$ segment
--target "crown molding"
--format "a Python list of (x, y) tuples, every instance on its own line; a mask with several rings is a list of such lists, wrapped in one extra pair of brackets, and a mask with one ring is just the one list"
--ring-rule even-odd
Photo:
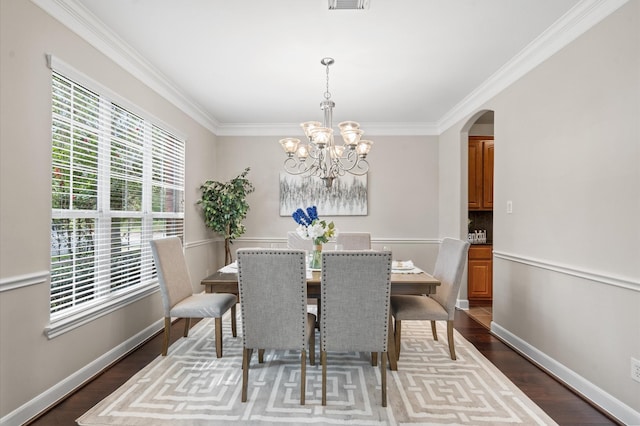
[(549, 58), (626, 3), (629, 0), (583, 0), (570, 10), (485, 81), (442, 117), (438, 123), (438, 130), (440, 134), (455, 124), (481, 108), (484, 103), (488, 101), (537, 66)]
[(79, 2), (75, 0), (32, 0), (32, 2), (56, 19), (106, 56), (192, 118), (197, 122), (212, 132), (216, 134), (218, 124), (217, 120), (207, 114), (201, 106), (184, 95), (178, 87), (151, 64), (138, 52), (126, 43), (116, 34), (101, 22)]
[[(299, 124), (287, 123), (241, 123), (237, 124), (223, 123), (218, 125), (216, 134), (219, 136), (272, 136), (295, 135), (304, 135)], [(417, 123), (413, 122), (403, 123), (364, 123), (360, 122), (360, 127), (366, 130), (367, 135), (386, 136), (386, 135), (401, 136), (424, 136), (439, 135), (436, 123)]]
[[(626, 3), (629, 0), (582, 0), (574, 7), (444, 115), (437, 123), (418, 122), (414, 123), (362, 123), (370, 135), (438, 135), (478, 110), (485, 103)], [(129, 46), (112, 31), (101, 23), (78, 0), (30, 0), (148, 86), (213, 133), (222, 136), (278, 136), (299, 132), (299, 124), (285, 123), (220, 123), (195, 102), (187, 97), (165, 76), (156, 69), (139, 53)]]

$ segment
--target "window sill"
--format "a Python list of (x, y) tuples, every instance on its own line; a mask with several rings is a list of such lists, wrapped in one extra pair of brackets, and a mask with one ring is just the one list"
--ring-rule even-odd
[(149, 296), (154, 293), (159, 291), (157, 281), (137, 290), (112, 299), (99, 302), (99, 305), (94, 305), (60, 317), (51, 321), (48, 326), (43, 330), (48, 339), (52, 339), (90, 322), (98, 318), (111, 313), (123, 307)]

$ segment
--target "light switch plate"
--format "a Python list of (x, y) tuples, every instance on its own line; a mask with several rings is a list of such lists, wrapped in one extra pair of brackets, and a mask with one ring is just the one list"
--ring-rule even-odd
[(509, 200), (506, 204), (506, 213), (511, 214), (513, 213), (513, 202)]
[(640, 383), (640, 360), (636, 359), (632, 357), (631, 360), (631, 378), (636, 381)]

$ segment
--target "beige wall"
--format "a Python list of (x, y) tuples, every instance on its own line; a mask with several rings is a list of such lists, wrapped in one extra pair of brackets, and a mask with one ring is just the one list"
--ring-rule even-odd
[(50, 226), (51, 72), (46, 66), (45, 53), (51, 53), (126, 98), (187, 137), (186, 208), (186, 229), (187, 255), (195, 277), (201, 277), (209, 266), (215, 250), (195, 208), (198, 186), (212, 173), (215, 160), (215, 136), (88, 45), (32, 3), (24, 0), (3, 0), (0, 4), (0, 91), (1, 95), (0, 134), (0, 278), (4, 284), (18, 280), (23, 275), (45, 273), (38, 283), (29, 286), (0, 292), (0, 419), (40, 395), (155, 323), (162, 317), (159, 294), (155, 294), (51, 340), (42, 333), (49, 320), (49, 285), (47, 273), (49, 269)]
[[(640, 420), (640, 384), (630, 379), (630, 357), (640, 358), (640, 228), (637, 224), (640, 212), (640, 3), (633, 0), (484, 105), (495, 112), (494, 255), (493, 331), (587, 394), (595, 395), (602, 407), (628, 413), (627, 422)], [(459, 136), (469, 122), (465, 120), (443, 133), (440, 139), (441, 196), (440, 211), (440, 235), (457, 232), (456, 223), (444, 214), (457, 207), (457, 199), (446, 200), (443, 194), (457, 191), (466, 178), (464, 167), (452, 172), (444, 163), (454, 164), (467, 142)], [(506, 214), (506, 200), (513, 201), (513, 214)]]
[[(414, 260), (428, 269), (434, 267), (438, 244), (438, 139), (434, 136), (383, 136), (369, 135), (374, 142), (372, 153), (367, 157), (372, 168), (368, 175), (368, 216), (339, 216), (329, 217), (341, 231), (371, 231), (374, 246), (391, 246), (396, 257)], [(294, 230), (297, 225), (290, 216), (279, 216), (279, 176), (285, 156), (277, 141), (285, 136), (243, 137), (218, 137), (218, 153), (222, 161), (217, 168), (224, 180), (234, 177), (247, 167), (251, 168), (249, 177), (256, 187), (255, 192), (249, 196), (250, 211), (245, 222), (247, 233), (234, 243), (234, 249), (245, 246), (265, 245), (274, 242), (285, 243), (287, 231)]]

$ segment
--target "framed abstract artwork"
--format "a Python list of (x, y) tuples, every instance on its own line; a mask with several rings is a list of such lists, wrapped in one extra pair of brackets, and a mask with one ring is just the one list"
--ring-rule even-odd
[(326, 188), (323, 181), (316, 177), (303, 177), (281, 172), (279, 181), (280, 191), (280, 216), (290, 216), (296, 209), (316, 205), (320, 216), (363, 216), (368, 214), (367, 209), (368, 205), (367, 174), (360, 176), (356, 176), (348, 174), (334, 180), (331, 188)]

